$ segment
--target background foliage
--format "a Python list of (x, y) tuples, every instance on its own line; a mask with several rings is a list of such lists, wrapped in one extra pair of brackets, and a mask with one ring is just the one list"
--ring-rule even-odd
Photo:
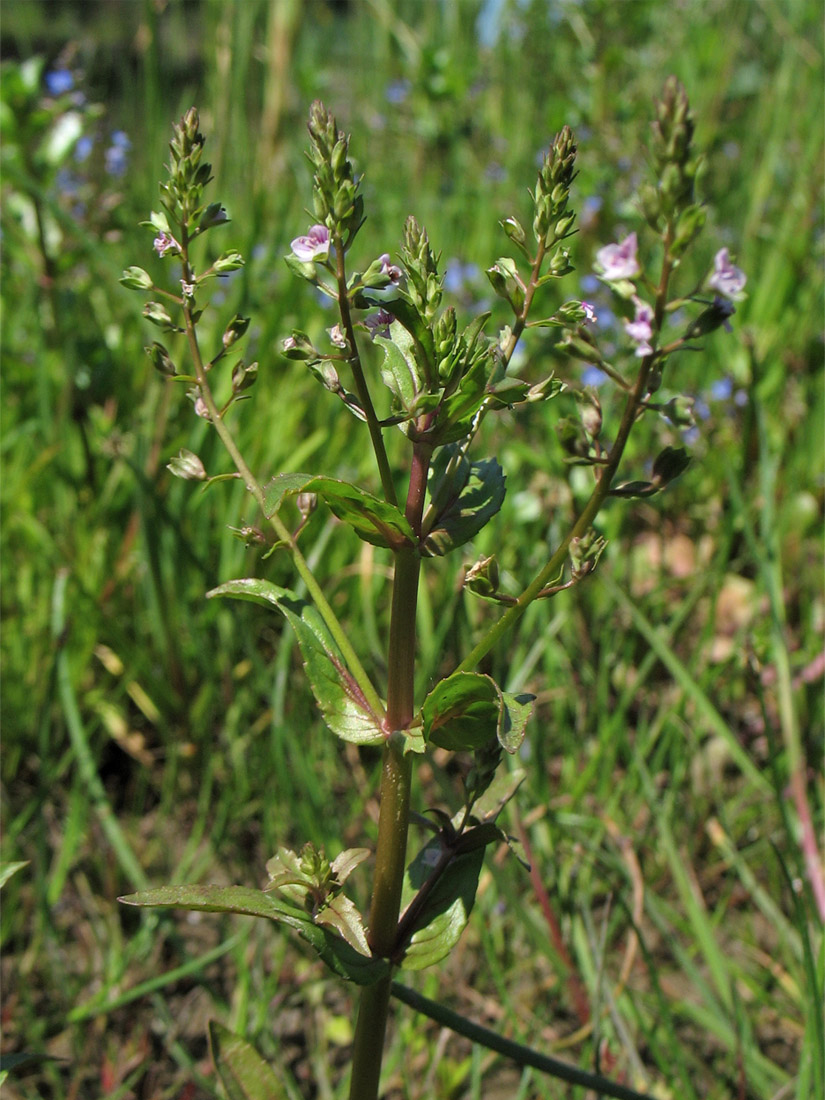
[[(221, 245), (241, 248), (249, 263), (224, 284), (215, 326), (237, 311), (253, 317), (252, 357), (261, 362), (256, 403), (235, 412), (244, 452), (256, 470), (373, 476), (357, 426), (278, 348), (293, 325), (315, 334), (332, 321), (282, 264), (291, 240), (309, 225), (304, 123), (309, 102), (320, 96), (335, 110), (366, 176), (365, 260), (396, 248), (408, 212), (429, 228), (466, 316), (490, 295), (482, 270), (503, 250), (498, 218), (527, 212), (539, 152), (566, 121), (579, 137), (580, 226), (564, 296), (594, 298), (604, 323), (608, 306), (588, 281), (594, 249), (638, 225), (632, 204), (653, 97), (671, 71), (687, 85), (708, 165), (700, 188), (712, 205), (696, 271), (726, 244), (750, 279), (732, 334), (716, 333), (703, 354), (680, 359), (680, 383), (699, 398), (693, 465), (661, 498), (611, 506), (599, 522), (611, 544), (593, 580), (532, 609), (489, 670), (506, 688), (539, 694), (524, 755), (529, 773), (507, 825), (531, 850), (532, 875), (501, 855), (484, 871), (474, 919), (444, 973), (420, 975), (418, 988), (502, 1032), (665, 1097), (809, 1097), (822, 1077), (822, 939), (803, 866), (796, 815), (787, 793), (789, 733), (798, 728), (813, 816), (822, 825), (822, 98), (821, 5), (813, 0), (403, 2), (5, 0), (3, 7), (3, 354), (2, 457), (3, 858), (29, 862), (2, 890), (4, 1051), (51, 1055), (5, 1086), (10, 1096), (208, 1097), (219, 1095), (205, 1048), (209, 1016), (249, 1036), (283, 1076), (285, 1096), (339, 1097), (351, 1016), (347, 988), (331, 986), (299, 945), (252, 921), (125, 911), (114, 898), (151, 882), (261, 883), (275, 846), (318, 839), (330, 854), (373, 835), (375, 751), (340, 747), (318, 721), (291, 637), (252, 605), (205, 603), (205, 590), (256, 570), (254, 556), (230, 530), (256, 521), (239, 486), (230, 482), (204, 493), (169, 476), (165, 463), (183, 446), (200, 453), (214, 473), (229, 466), (204, 425), (149, 367), (142, 348), (154, 337), (116, 276), (132, 262), (152, 269), (151, 238), (136, 225), (154, 205), (172, 120), (198, 105), (220, 196), (233, 220)], [(577, 473), (561, 467), (553, 402), (487, 436), (509, 479), (503, 514), (475, 545), (521, 581), (532, 577), (581, 491)], [(388, 1097), (579, 1096), (503, 1063), (400, 1008), (385, 1078)], [(318, 514), (308, 535), (327, 591), (374, 668), (382, 659), (387, 560)], [(456, 575), (432, 575), (421, 594), (421, 689), (453, 666), (489, 610), (458, 594)], [(47, 89), (24, 111), (15, 66), (38, 56), (46, 72), (70, 72), (87, 143), (49, 154)], [(451, 803), (455, 778), (436, 767), (421, 770), (419, 805)], [(542, 376), (553, 351), (537, 334), (525, 346), (532, 378)], [(273, 582), (290, 583), (284, 559), (261, 565)]]

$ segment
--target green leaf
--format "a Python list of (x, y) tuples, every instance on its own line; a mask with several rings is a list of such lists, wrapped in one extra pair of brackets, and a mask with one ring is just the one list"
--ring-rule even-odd
[[(459, 939), (467, 923), (474, 903), (478, 880), (483, 862), (484, 845), (453, 857), (424, 902), (416, 918), (416, 927), (405, 949), (401, 964), (402, 969), (417, 970), (433, 965), (448, 955)], [(434, 866), (446, 855), (440, 837), (434, 837), (418, 854), (406, 870), (402, 904), (406, 908), (432, 874)]]
[(457, 673), (439, 682), (424, 702), (422, 712), (425, 738), (438, 746), (455, 751), (480, 748), (487, 744), (494, 731), (503, 748), (510, 753), (515, 753), (523, 740), (526, 724), (532, 710), (534, 697), (526, 694), (516, 695), (502, 691), (490, 677), (476, 673)]
[(371, 984), (387, 974), (389, 964), (385, 960), (363, 955), (333, 931), (315, 923), (309, 913), (278, 900), (270, 893), (242, 886), (172, 885), (148, 890), (119, 898), (122, 903), (146, 908), (177, 908), (194, 911), (235, 913), (267, 918), (292, 928), (307, 942), (336, 974), (359, 984)]
[(274, 1072), (247, 1040), (231, 1032), (216, 1021), (211, 1020), (208, 1025), (210, 1048), (213, 1063), (230, 1100), (279, 1100), (287, 1095)]
[(412, 347), (418, 369), (419, 376), (428, 381), (434, 376), (435, 364), (435, 350), (432, 332), (407, 293), (396, 286), (392, 285), (383, 289), (361, 288), (355, 303), (362, 308), (364, 304), (381, 308), (392, 314), (398, 323), (408, 332), (412, 339)]
[(414, 545), (416, 540), (410, 524), (399, 509), (352, 484), (326, 477), (316, 477), (304, 485), (302, 491), (316, 493), (327, 505), (336, 517), (350, 526), (361, 539), (375, 545), (397, 550), (405, 545)]
[(264, 513), (267, 518), (271, 518), (278, 510), (285, 496), (302, 492), (305, 484), (312, 479), (312, 474), (294, 473), (283, 473), (276, 476), (265, 486), (265, 500)]
[(7, 881), (29, 864), (29, 861), (8, 862), (4, 861), (0, 863), (0, 888), (5, 885)]
[(18, 1070), (34, 1068), (44, 1063), (62, 1061), (57, 1057), (42, 1053), (30, 1052), (22, 1052), (8, 1053), (0, 1056), (0, 1076), (0, 1085), (5, 1080), (5, 1076)]
[(397, 508), (350, 483), (327, 477), (295, 473), (278, 475), (269, 482), (265, 491), (265, 513), (268, 518), (278, 510), (285, 496), (303, 492), (316, 494), (330, 509), (337, 518), (351, 527), (360, 538), (375, 545), (393, 549), (415, 543), (415, 536), (403, 513)]
[(230, 581), (207, 593), (207, 597), (230, 596), (278, 608), (286, 617), (295, 631), (313, 692), (326, 723), (333, 732), (344, 740), (358, 744), (382, 745), (385, 739), (380, 719), (372, 710), (348, 670), (339, 649), (313, 604), (298, 599), (293, 593), (263, 579), (249, 578)]
[(384, 363), (381, 369), (382, 380), (394, 396), (394, 408), (408, 413), (412, 412), (418, 395), (422, 388), (421, 375), (415, 356), (414, 337), (396, 320), (390, 327), (390, 338), (375, 336), (374, 342), (382, 348), (384, 353)]
[(439, 445), (447, 444), (463, 438), (471, 429), (473, 419), (488, 397), (486, 388), (490, 371), (489, 355), (481, 354), (462, 378), (457, 391), (445, 399), (438, 417), (438, 426), (435, 434)]
[(370, 958), (370, 949), (368, 944), (361, 914), (351, 899), (342, 894), (330, 898), (317, 914), (315, 918), (316, 922), (331, 928), (339, 933), (343, 939), (362, 955)]
[(484, 792), (475, 802), (472, 808), (472, 816), (479, 819), (482, 823), (495, 822), (504, 806), (512, 799), (526, 776), (525, 770), (521, 768), (514, 768), (513, 770), (501, 771)]
[(429, 486), (432, 499), (443, 505), (429, 527), (425, 522), (425, 528), (428, 532), (423, 551), (430, 556), (445, 555), (473, 538), (501, 508), (506, 492), (506, 480), (501, 467), (494, 458), (471, 463), (455, 461), (457, 449), (453, 446), (440, 450), (433, 463)]

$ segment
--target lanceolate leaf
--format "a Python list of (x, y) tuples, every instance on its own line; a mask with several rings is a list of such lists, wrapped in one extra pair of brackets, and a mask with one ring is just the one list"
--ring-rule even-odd
[[(463, 465), (460, 469), (450, 472), (455, 463), (450, 464), (452, 448), (445, 446), (434, 461), (430, 489), (433, 497), (448, 500), (429, 529), (424, 551), (431, 556), (444, 555), (473, 538), (501, 508), (505, 495), (505, 477), (501, 467), (494, 458)], [(445, 479), (452, 479), (446, 485)]]
[(359, 744), (382, 744), (385, 738), (380, 723), (348, 671), (341, 653), (316, 609), (310, 604), (297, 598), (293, 593), (263, 579), (249, 578), (230, 581), (207, 593), (208, 597), (231, 596), (278, 608), (286, 617), (296, 633), (313, 693), (329, 728), (344, 740)]
[(386, 974), (388, 967), (386, 960), (364, 955), (330, 929), (314, 923), (309, 913), (278, 900), (273, 894), (241, 886), (173, 885), (139, 892), (119, 899), (123, 903), (140, 907), (175, 908), (198, 911), (235, 913), (267, 918), (292, 928), (308, 943), (336, 974), (359, 984), (370, 984)]
[[(416, 928), (405, 948), (401, 963), (402, 968), (413, 970), (423, 969), (438, 962), (450, 952), (460, 937), (467, 923), (473, 906), (485, 848), (480, 846), (472, 850), (453, 857), (427, 896), (415, 920)], [(434, 837), (418, 854), (406, 871), (402, 904), (406, 908), (432, 874), (435, 865), (444, 854), (440, 838)]]
[(408, 413), (412, 411), (418, 394), (422, 387), (420, 370), (416, 362), (413, 336), (396, 320), (390, 327), (391, 339), (376, 336), (374, 342), (383, 348), (385, 360), (381, 371), (382, 379), (393, 395), (396, 408)]
[(374, 545), (395, 549), (415, 542), (415, 536), (405, 516), (395, 507), (352, 484), (326, 477), (316, 477), (304, 485), (300, 491), (317, 494), (340, 520), (353, 528), (360, 538)]
[(532, 710), (534, 697), (526, 694), (516, 695), (502, 691), (489, 676), (475, 673), (458, 673), (439, 682), (424, 702), (422, 710), (424, 733), (426, 739), (439, 746), (454, 751), (480, 748), (487, 743), (494, 731), (503, 748), (510, 753), (515, 753), (523, 740), (526, 724)]
[(285, 496), (301, 493), (314, 493), (326, 504), (337, 518), (351, 527), (360, 538), (375, 545), (395, 549), (415, 541), (411, 527), (403, 514), (395, 507), (350, 483), (326, 477), (293, 473), (278, 475), (267, 484), (265, 496), (265, 514), (269, 517), (277, 511)]
[(313, 475), (300, 473), (284, 473), (276, 476), (265, 486), (265, 505), (264, 512), (268, 519), (277, 512), (285, 496), (302, 492), (306, 483), (312, 480)]
[(272, 1069), (247, 1040), (233, 1033), (214, 1020), (208, 1026), (212, 1059), (229, 1100), (281, 1100), (286, 1094)]

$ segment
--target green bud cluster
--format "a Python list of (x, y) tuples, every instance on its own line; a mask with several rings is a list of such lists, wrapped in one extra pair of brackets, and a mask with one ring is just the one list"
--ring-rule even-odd
[(453, 363), (453, 352), (456, 340), (457, 328), (456, 312), (454, 307), (450, 306), (441, 314), (433, 328), (433, 333), (437, 367), (439, 379), (443, 384), (449, 380)]
[(678, 255), (682, 253), (704, 223), (704, 212), (694, 204), (694, 185), (701, 159), (693, 156), (692, 143), (694, 129), (693, 118), (685, 89), (675, 77), (669, 77), (665, 84), (661, 100), (656, 102), (656, 118), (652, 124), (651, 155), (657, 178), (657, 186), (647, 185), (640, 190), (640, 204), (648, 224), (658, 231), (663, 227), (663, 221), (680, 215)]
[(571, 234), (575, 214), (567, 211), (570, 187), (575, 174), (575, 160), (577, 148), (572, 130), (566, 125), (555, 137), (541, 167), (533, 197), (535, 208), (533, 227), (536, 240), (547, 248)]
[(169, 180), (160, 186), (164, 206), (176, 221), (183, 225), (190, 226), (201, 219), (204, 224), (197, 224), (198, 232), (227, 220), (219, 204), (212, 204), (204, 209), (203, 190), (211, 179), (211, 165), (202, 159), (205, 139), (199, 131), (199, 114), (195, 108), (191, 108), (173, 130), (173, 138), (170, 144), (171, 162), (168, 166)]
[(405, 224), (405, 237), (401, 256), (408, 278), (407, 291), (412, 302), (427, 323), (432, 323), (435, 317), (442, 298), (442, 281), (438, 274), (437, 265), (438, 257), (432, 252), (426, 230), (420, 226), (414, 217), (409, 216)]
[(311, 105), (308, 126), (311, 142), (307, 156), (314, 169), (313, 188), (313, 206), (315, 217), (334, 234), (341, 237), (345, 248), (349, 246), (364, 221), (363, 202), (348, 153), (349, 137), (338, 129), (334, 115), (318, 100)]

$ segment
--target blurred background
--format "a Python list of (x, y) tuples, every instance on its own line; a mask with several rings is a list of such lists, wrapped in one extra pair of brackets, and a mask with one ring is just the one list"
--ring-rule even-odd
[[(197, 105), (215, 178), (210, 195), (231, 217), (215, 247), (240, 249), (247, 265), (218, 286), (202, 327), (217, 340), (235, 311), (252, 318), (245, 359), (260, 361), (255, 398), (232, 413), (243, 451), (261, 478), (296, 469), (377, 482), (359, 425), (279, 347), (294, 326), (319, 335), (335, 318), (283, 264), (291, 240), (312, 224), (305, 124), (310, 101), (321, 97), (350, 134), (369, 217), (354, 249), (357, 267), (398, 248), (408, 213), (426, 225), (462, 318), (489, 307), (504, 324), (483, 270), (511, 249), (497, 222), (512, 213), (527, 221), (539, 157), (565, 122), (578, 136), (576, 272), (546, 290), (542, 313), (573, 297), (595, 302), (605, 342), (623, 338), (614, 303), (589, 273), (598, 247), (642, 229), (633, 194), (649, 172), (645, 147), (654, 98), (671, 72), (685, 84), (694, 111), (709, 224), (679, 275), (689, 288), (725, 246), (748, 275), (748, 298), (702, 351), (674, 359), (674, 389), (696, 397), (696, 429), (642, 428), (625, 461), (629, 478), (641, 475), (656, 443), (688, 444), (694, 461), (682, 478), (653, 500), (611, 503), (598, 522), (610, 545), (593, 579), (531, 610), (486, 669), (508, 688), (539, 696), (521, 762), (529, 774), (504, 826), (527, 845), (532, 875), (503, 852), (488, 860), (471, 925), (443, 970), (403, 976), (411, 985), (504, 1034), (663, 1098), (812, 1098), (823, 1081), (822, 930), (803, 856), (802, 790), (816, 837), (822, 829), (823, 203), (822, 4), (816, 0), (427, 0), (4, 0), (2, 16), (2, 556), (3, 860), (26, 865), (3, 877), (3, 1054), (27, 1056), (3, 1088), (8, 1097), (221, 1097), (206, 1048), (210, 1017), (247, 1036), (277, 1068), (287, 1098), (344, 1096), (353, 1000), (298, 943), (260, 921), (124, 909), (115, 898), (145, 885), (191, 881), (260, 885), (277, 846), (321, 842), (330, 854), (375, 838), (377, 752), (341, 746), (319, 722), (290, 633), (259, 607), (203, 600), (219, 582), (257, 573), (290, 585), (288, 560), (247, 548), (233, 531), (258, 520), (238, 483), (201, 488), (171, 477), (165, 464), (185, 446), (217, 474), (230, 464), (180, 391), (153, 371), (142, 349), (157, 336), (117, 277), (133, 263), (169, 279), (141, 222), (156, 208), (172, 122)], [(588, 486), (580, 470), (564, 466), (553, 423), (575, 406), (565, 397), (484, 428), (477, 455), (495, 454), (509, 476), (505, 508), (462, 559), (496, 551), (510, 591), (519, 591), (548, 557)], [(393, 1098), (583, 1097), (583, 1091), (515, 1068), (399, 1007), (387, 1062), (386, 1095)], [(389, 559), (351, 537), (319, 510), (306, 534), (308, 554), (372, 673), (382, 679)], [(460, 556), (429, 568), (421, 590), (419, 694), (455, 665), (494, 611), (460, 592)], [(525, 340), (518, 373), (582, 381), (582, 365), (561, 358), (544, 328)], [(418, 769), (416, 806), (456, 806), (459, 765), (435, 755)], [(603, 388), (606, 426), (617, 408)]]

